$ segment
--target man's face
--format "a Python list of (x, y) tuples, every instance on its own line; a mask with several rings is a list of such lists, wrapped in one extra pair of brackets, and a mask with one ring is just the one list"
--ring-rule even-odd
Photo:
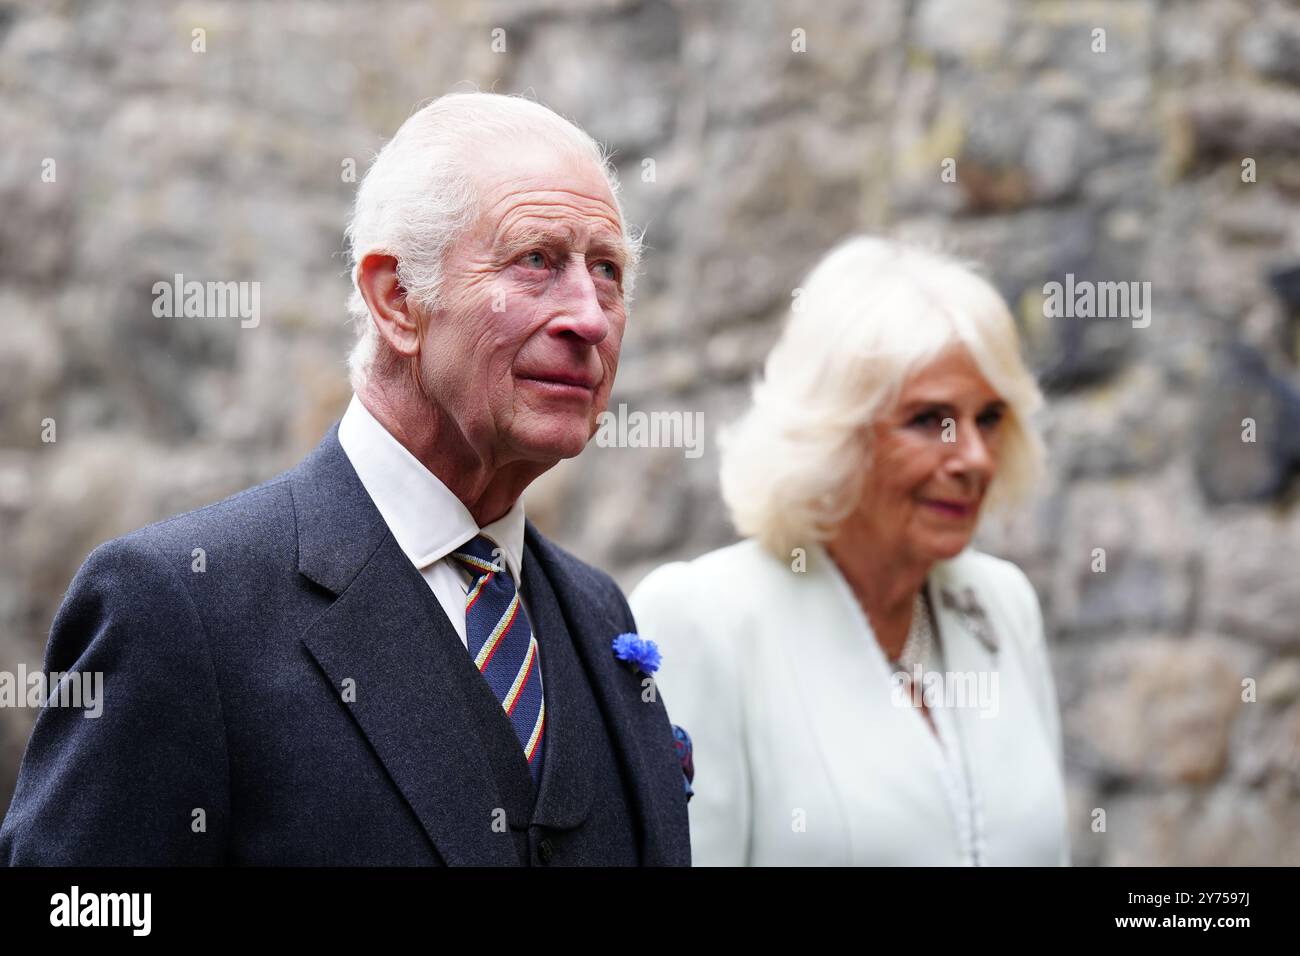
[(443, 406), (473, 447), (493, 456), (497, 466), (518, 460), (548, 462), (579, 455), (595, 430), (599, 414), (606, 408), (615, 375), (625, 323), (623, 284), (626, 255), (616, 204), (600, 170), (593, 163), (526, 141), (487, 150), (476, 161), (476, 177), (481, 201), (479, 217), (446, 254), (442, 307), (429, 314), (422, 334), (420, 364), (425, 391)]

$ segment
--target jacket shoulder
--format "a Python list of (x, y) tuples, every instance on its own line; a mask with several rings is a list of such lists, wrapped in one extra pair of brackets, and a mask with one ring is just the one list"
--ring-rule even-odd
[(1027, 583), (1027, 578), (1021, 568), (1012, 561), (984, 552), (969, 548), (946, 563), (963, 578), (972, 578), (1001, 587), (1015, 586), (1022, 582)]
[[(634, 593), (641, 599), (692, 601), (699, 598), (707, 598), (712, 602), (725, 602), (728, 594), (757, 588), (766, 589), (789, 575), (791, 567), (749, 539), (708, 552), (693, 559), (669, 562), (650, 571), (637, 586)], [(734, 589), (720, 588), (718, 583), (732, 581), (738, 586)]]
[(691, 646), (699, 653), (728, 656), (760, 631), (774, 600), (792, 586), (791, 568), (750, 539), (687, 560), (670, 562), (649, 571), (628, 597), (632, 612), (642, 630), (672, 650), (680, 651), (683, 646)]
[(216, 502), (156, 521), (102, 545), (128, 546), (135, 543), (148, 543), (167, 556), (182, 552), (189, 556), (197, 547), (209, 551), (216, 549), (247, 548), (293, 530), (293, 505), (286, 472), (252, 487), (242, 490)]

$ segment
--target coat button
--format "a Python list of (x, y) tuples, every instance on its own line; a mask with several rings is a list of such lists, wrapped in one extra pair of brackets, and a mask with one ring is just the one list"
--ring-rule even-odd
[(549, 864), (553, 856), (554, 851), (551, 842), (547, 839), (543, 839), (538, 846), (538, 856), (542, 864)]

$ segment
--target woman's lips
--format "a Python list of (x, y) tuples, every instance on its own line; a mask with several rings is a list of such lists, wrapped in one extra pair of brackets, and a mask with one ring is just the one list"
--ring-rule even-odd
[(957, 518), (964, 518), (973, 513), (975, 507), (973, 503), (952, 502), (934, 499), (921, 499), (922, 504), (948, 517)]

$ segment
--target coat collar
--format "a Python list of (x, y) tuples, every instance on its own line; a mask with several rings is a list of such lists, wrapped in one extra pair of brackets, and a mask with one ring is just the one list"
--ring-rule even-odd
[(939, 627), (941, 641), (947, 636), (949, 645), (959, 640), (962, 646), (953, 649), (957, 653), (972, 652), (973, 657), (991, 667), (999, 653), (1001, 638), (994, 624), (992, 596), (984, 592), (979, 582), (973, 582), (965, 570), (967, 565), (961, 554), (950, 560), (939, 562), (933, 567), (926, 581), (927, 592)]
[(303, 575), (337, 595), (343, 593), (390, 532), (350, 463), (337, 438), (339, 424), (334, 423), (316, 448), (290, 474), (298, 542), (298, 569)]
[(524, 501), (521, 495), (503, 516), (481, 528), (467, 508), (446, 485), (407, 450), (367, 408), (355, 393), (337, 429), (337, 438), (367, 492), (400, 547), (418, 570), (438, 561), (481, 533), (490, 538), (501, 550), (513, 580), (520, 581), (524, 531)]
[[(987, 593), (983, 576), (970, 574), (972, 555), (964, 552), (951, 559), (935, 562), (923, 584), (935, 616), (946, 668), (956, 669), (953, 662), (962, 661), (973, 669), (995, 667), (1001, 641), (994, 622), (995, 596)], [(860, 615), (863, 623), (870, 633), (870, 624), (861, 610), (850, 586), (824, 546), (817, 545), (809, 570), (825, 576)]]

